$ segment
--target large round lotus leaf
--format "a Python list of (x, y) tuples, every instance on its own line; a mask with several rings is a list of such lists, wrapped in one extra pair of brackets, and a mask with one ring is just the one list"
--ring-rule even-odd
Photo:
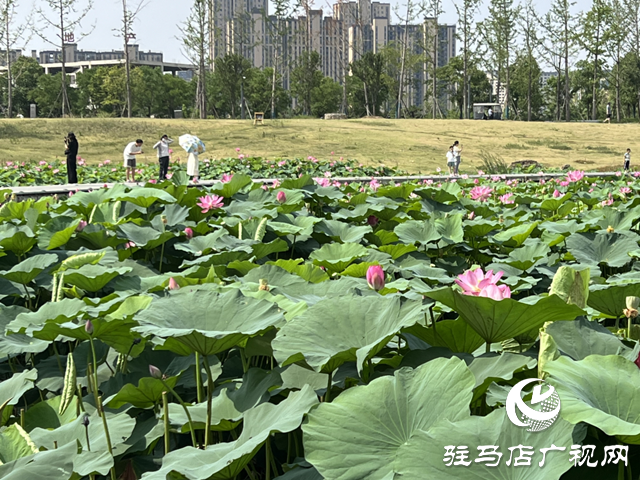
[[(308, 423), (303, 426), (305, 457), (325, 478), (333, 480), (387, 480), (397, 478), (396, 473), (403, 467), (398, 460), (404, 450), (411, 448), (414, 436), (420, 431), (428, 430), (440, 421), (447, 420), (455, 422), (470, 417), (469, 405), (475, 380), (473, 375), (462, 360), (456, 358), (446, 359), (439, 358), (414, 369), (406, 368), (396, 371), (394, 375), (376, 379), (366, 386), (354, 387), (343, 392), (330, 403), (323, 403), (309, 415)], [(443, 444), (438, 444), (438, 463), (442, 462)], [(404, 478), (439, 478), (420, 474)]]
[(355, 226), (351, 224), (337, 220), (330, 220), (324, 219), (315, 228), (316, 232), (321, 232), (329, 237), (334, 241), (344, 243), (360, 243), (365, 235), (371, 232), (372, 228), (368, 225), (364, 226)]
[(360, 372), (363, 363), (381, 350), (391, 338), (403, 328), (413, 325), (424, 316), (422, 302), (406, 301), (399, 297), (372, 295), (370, 296), (344, 296), (320, 301), (282, 327), (272, 343), (275, 358), (281, 366), (304, 360), (314, 371), (327, 373), (332, 372), (345, 362), (356, 361)]
[(77, 453), (77, 448), (75, 444), (70, 443), (65, 446), (47, 451), (43, 451), (36, 454), (20, 458), (12, 462), (8, 462), (0, 465), (0, 477), (4, 480), (66, 480), (73, 478), (74, 466), (74, 459)]
[(606, 328), (602, 326), (596, 321), (589, 321), (582, 318), (571, 322), (555, 322), (545, 328), (545, 331), (552, 337), (560, 351), (569, 356), (575, 360), (582, 360), (591, 355), (616, 355), (625, 352), (632, 351), (618, 337), (614, 335)]
[(632, 260), (628, 253), (638, 248), (637, 242), (632, 238), (627, 235), (606, 232), (597, 234), (591, 233), (576, 233), (571, 235), (566, 242), (568, 251), (582, 264), (597, 265), (604, 263), (611, 267), (619, 268), (627, 264)]
[(37, 242), (35, 235), (31, 229), (27, 225), (17, 226), (10, 224), (5, 224), (0, 226), (0, 245), (5, 251), (9, 250), (19, 256), (21, 256), (28, 252)]
[(32, 281), (43, 271), (58, 261), (57, 255), (53, 254), (44, 254), (31, 257), (21, 262), (14, 266), (9, 270), (0, 272), (0, 277), (6, 278), (9, 281), (25, 285)]
[(32, 442), (27, 432), (17, 424), (15, 424), (0, 432), (0, 460), (2, 464), (11, 462), (21, 458), (26, 457), (38, 452), (38, 450)]
[(141, 480), (164, 480), (171, 477), (171, 472), (176, 472), (190, 480), (231, 480), (236, 478), (273, 432), (288, 433), (298, 428), (311, 408), (318, 403), (317, 397), (310, 386), (306, 386), (300, 391), (291, 393), (288, 397), (277, 405), (265, 403), (245, 413), (243, 430), (237, 441), (213, 445), (204, 450), (188, 447), (170, 452), (163, 459), (162, 468), (158, 471), (144, 474)]
[(324, 267), (331, 272), (341, 272), (345, 269), (358, 258), (362, 257), (368, 254), (367, 248), (359, 244), (353, 243), (345, 243), (343, 244), (333, 243), (323, 245), (320, 249), (313, 251), (309, 257), (316, 264)]
[(16, 373), (10, 378), (0, 383), (0, 406), (7, 404), (8, 405), (16, 405), (24, 394), (33, 388), (35, 380), (37, 379), (38, 373), (36, 369), (26, 370), (21, 373)]
[(459, 319), (457, 320), (446, 320), (437, 322), (435, 329), (431, 326), (427, 327), (418, 324), (404, 330), (404, 331), (417, 337), (432, 346), (449, 348), (453, 352), (473, 353), (481, 346), (483, 345), (484, 341), (467, 322)]
[(130, 267), (123, 267), (111, 269), (100, 265), (92, 265), (88, 264), (77, 269), (65, 272), (64, 283), (73, 285), (83, 290), (91, 292), (96, 292), (107, 286), (105, 285), (115, 278), (131, 271)]
[(59, 248), (65, 245), (71, 238), (75, 232), (80, 222), (81, 218), (75, 217), (59, 216), (51, 219), (38, 231), (38, 243), (40, 248), (48, 250), (51, 250)]
[(502, 231), (493, 236), (492, 239), (495, 242), (499, 242), (512, 247), (519, 247), (526, 241), (537, 226), (539, 222), (526, 222)]
[(130, 192), (123, 194), (119, 192), (115, 195), (112, 195), (110, 199), (120, 201), (127, 201), (144, 208), (148, 208), (157, 201), (159, 201), (170, 204), (175, 203), (176, 199), (170, 194), (159, 188), (133, 188)]
[(155, 335), (166, 339), (163, 348), (182, 354), (197, 352), (203, 355), (211, 355), (228, 349), (237, 345), (247, 338), (284, 322), (283, 312), (270, 302), (246, 297), (236, 289), (222, 294), (210, 291), (194, 291), (172, 295), (153, 301), (150, 307), (134, 317), (141, 325), (133, 329), (145, 336)]
[[(232, 430), (239, 425), (243, 417), (242, 412), (238, 411), (235, 406), (233, 401), (227, 396), (227, 389), (222, 389), (219, 395), (212, 399), (210, 427), (212, 431), (228, 431)], [(169, 403), (169, 418), (171, 425), (178, 426), (183, 433), (188, 433), (190, 428), (187, 417), (182, 406), (177, 403)], [(204, 401), (203, 403), (188, 406), (194, 429), (204, 430), (206, 425), (206, 419), (207, 405)]]
[(537, 363), (536, 359), (528, 356), (505, 352), (500, 355), (490, 354), (476, 358), (469, 364), (469, 368), (476, 378), (476, 383), (474, 393), (474, 401), (487, 391), (491, 383), (503, 380), (511, 380), (516, 372), (533, 369)]
[(15, 319), (18, 314), (25, 313), (29, 313), (28, 309), (17, 306), (11, 306), (9, 307), (0, 307), (0, 332), (3, 332), (0, 336), (0, 356), (14, 355), (28, 353), (39, 353), (45, 350), (48, 346), (49, 342), (34, 338), (24, 334), (11, 334), (5, 332), (7, 325)]
[[(514, 426), (507, 417), (504, 408), (493, 412), (485, 417), (474, 416), (457, 422), (447, 419), (427, 431), (419, 431), (400, 452), (395, 460), (396, 476), (387, 478), (401, 479), (474, 480), (557, 480), (573, 466), (569, 455), (570, 446), (574, 444), (572, 436), (574, 426), (560, 419), (542, 433), (531, 433), (522, 428)], [(445, 461), (445, 446), (467, 446), (469, 452), (467, 460), (472, 462), (469, 466), (447, 466), (448, 460)], [(498, 466), (489, 466), (474, 461), (480, 454), (479, 446), (497, 446), (502, 456)], [(513, 463), (520, 454), (519, 448), (514, 449), (510, 466), (506, 464), (512, 454), (509, 448), (520, 446), (532, 447), (531, 466), (517, 466)], [(565, 451), (547, 451), (545, 457), (543, 466), (539, 466), (544, 457), (540, 449), (548, 449), (552, 445), (565, 448)]]
[(626, 443), (640, 444), (640, 398), (637, 393), (640, 386), (640, 369), (632, 362), (620, 356), (614, 355), (608, 356), (592, 355), (580, 361), (574, 361), (566, 357), (561, 357), (546, 365), (545, 369), (550, 375), (548, 381), (556, 387), (562, 402), (561, 416), (573, 424), (584, 422), (599, 428), (608, 435), (620, 437)]
[(442, 236), (432, 221), (424, 221), (410, 220), (397, 226), (394, 230), (400, 241), (405, 244), (413, 244), (417, 243), (423, 245), (440, 240)]
[(537, 239), (526, 241), (524, 246), (513, 250), (509, 253), (509, 258), (505, 260), (505, 263), (521, 270), (528, 270), (547, 257), (549, 253), (550, 249), (547, 244)]
[(540, 327), (546, 322), (561, 320), (572, 320), (585, 313), (580, 308), (566, 303), (555, 295), (539, 299), (536, 303), (530, 304), (517, 301), (509, 298), (498, 301), (489, 298), (464, 295), (448, 288), (433, 291), (426, 294), (431, 298), (444, 304), (455, 311), (488, 343), (495, 343), (510, 339)]
[(626, 307), (626, 296), (636, 296), (640, 297), (640, 283), (633, 283), (631, 284), (611, 285), (607, 284), (601, 285), (594, 285), (590, 288), (587, 303), (588, 306), (606, 315), (616, 318), (623, 315), (623, 311)]

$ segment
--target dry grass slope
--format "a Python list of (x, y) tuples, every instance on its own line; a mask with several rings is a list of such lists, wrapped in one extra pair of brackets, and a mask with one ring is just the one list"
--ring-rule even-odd
[[(482, 151), (499, 155), (508, 163), (518, 160), (535, 160), (548, 167), (559, 167), (566, 164), (588, 170), (620, 168), (625, 148), (632, 148), (632, 166), (640, 161), (640, 126), (636, 124), (611, 125), (583, 123), (541, 123), (440, 120), (408, 120), (364, 119), (335, 121), (313, 120), (267, 120), (265, 126), (254, 127), (250, 121), (211, 120), (111, 119), (82, 119), (44, 120), (15, 119), (0, 121), (0, 161), (49, 160), (61, 157), (64, 150), (63, 139), (67, 132), (74, 130), (81, 144), (80, 154), (92, 164), (107, 159), (120, 161), (122, 149), (130, 141), (140, 138), (145, 140), (145, 153), (141, 161), (155, 162), (155, 153), (151, 147), (164, 132), (174, 139), (184, 133), (196, 134), (207, 144), (208, 154), (213, 158), (236, 156), (235, 148), (241, 148), (244, 154), (271, 158), (280, 157), (286, 158), (314, 156), (319, 158), (340, 157), (356, 159), (364, 163), (396, 166), (414, 173), (426, 173), (445, 166), (444, 155), (449, 145), (456, 139), (464, 145), (462, 170), (472, 172), (480, 165)], [(183, 153), (180, 147), (175, 146), (176, 156)]]

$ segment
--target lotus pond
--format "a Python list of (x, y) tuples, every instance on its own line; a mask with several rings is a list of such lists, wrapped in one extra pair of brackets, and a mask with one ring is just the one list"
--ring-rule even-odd
[[(264, 188), (239, 173), (208, 189), (187, 188), (184, 173), (160, 184), (131, 188), (120, 185), (60, 198), (6, 202), (0, 209), (0, 323), (5, 334), (0, 337), (0, 479), (141, 479), (335, 480), (444, 479), (637, 479), (640, 474), (640, 325), (637, 318), (640, 299), (640, 201), (635, 176), (588, 181), (577, 171), (563, 180), (544, 183), (503, 182), (500, 178), (386, 185), (373, 183), (335, 186), (307, 175)], [(532, 433), (509, 422), (504, 404), (512, 386), (528, 378), (542, 378), (556, 389), (562, 402), (559, 419), (543, 432)], [(496, 446), (502, 458), (495, 467), (474, 460), (485, 446)], [(529, 466), (510, 460), (516, 446), (530, 449)], [(626, 463), (605, 453), (616, 446), (625, 446)], [(454, 465), (446, 459), (451, 446), (466, 446), (466, 455), (458, 448)], [(589, 460), (568, 453), (591, 451)]]

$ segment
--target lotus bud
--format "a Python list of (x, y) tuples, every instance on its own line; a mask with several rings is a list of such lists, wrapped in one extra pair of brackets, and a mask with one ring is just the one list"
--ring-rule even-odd
[(378, 265), (374, 265), (369, 267), (366, 274), (366, 279), (370, 287), (371, 288), (377, 291), (379, 291), (383, 289), (385, 285), (385, 275), (382, 267)]
[(154, 378), (158, 379), (162, 379), (162, 373), (160, 369), (155, 366), (151, 365), (149, 365), (149, 369), (150, 375)]
[(169, 279), (169, 283), (168, 286), (169, 290), (176, 290), (180, 289), (180, 287), (176, 280), (172, 277)]
[(379, 220), (376, 216), (372, 215), (370, 215), (367, 220), (368, 225), (372, 227), (378, 226)]
[(269, 287), (267, 279), (260, 279), (260, 283), (259, 288), (260, 291), (270, 291), (270, 287)]
[(189, 239), (193, 238), (194, 233), (192, 229), (190, 227), (186, 227), (184, 230), (185, 236), (186, 234), (187, 239)]
[(614, 232), (614, 228), (613, 227), (609, 225), (607, 229), (607, 233), (612, 233)]
[(626, 307), (623, 311), (624, 315), (628, 318), (635, 318), (639, 315), (638, 309), (640, 306), (640, 298), (633, 296), (626, 296)]
[(90, 423), (89, 415), (87, 414), (85, 414), (81, 422), (84, 427), (88, 427)]
[(89, 335), (93, 335), (94, 331), (94, 327), (91, 321), (92, 320), (87, 320), (85, 324), (85, 330)]
[(141, 338), (135, 338), (133, 341), (133, 345), (137, 345), (141, 343)]
[(278, 202), (281, 203), (285, 203), (287, 200), (286, 195), (284, 191), (279, 191), (276, 197)]
[(81, 220), (78, 225), (76, 229), (76, 232), (82, 232), (85, 227), (87, 226), (87, 222), (85, 220)]

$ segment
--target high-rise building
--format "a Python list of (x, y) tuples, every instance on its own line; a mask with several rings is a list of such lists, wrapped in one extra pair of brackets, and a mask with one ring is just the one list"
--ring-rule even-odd
[(422, 106), (431, 92), (428, 80), (432, 55), (435, 46), (434, 31), (437, 31), (437, 67), (445, 66), (456, 53), (456, 25), (435, 27), (435, 19), (428, 18), (422, 23), (406, 25), (392, 25), (390, 4), (371, 0), (339, 1), (333, 5), (333, 16), (324, 16), (323, 10), (303, 9), (302, 14), (294, 18), (280, 19), (274, 15), (268, 15), (268, 0), (212, 0), (213, 12), (210, 19), (212, 23), (211, 56), (214, 60), (230, 53), (240, 54), (249, 60), (257, 68), (272, 67), (276, 60), (283, 75), (284, 88), (289, 87), (289, 73), (305, 50), (320, 53), (323, 74), (342, 84), (345, 79), (349, 63), (356, 61), (366, 52), (380, 53), (389, 44), (403, 45), (407, 42), (407, 52), (424, 59), (422, 66), (412, 73), (404, 100), (407, 105)]

